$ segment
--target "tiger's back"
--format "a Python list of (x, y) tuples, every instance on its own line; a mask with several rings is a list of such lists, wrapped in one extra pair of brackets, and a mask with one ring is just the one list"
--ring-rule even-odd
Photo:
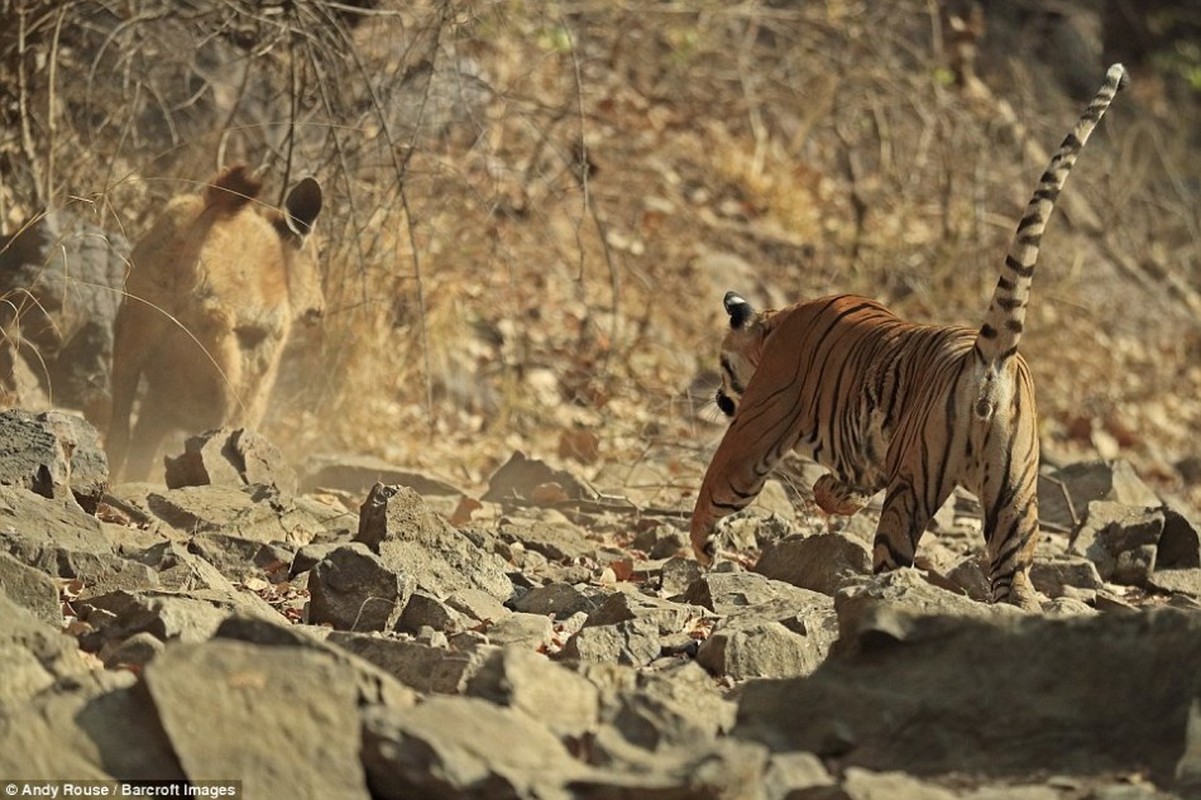
[(1075, 159), (1126, 78), (1121, 65), (1112, 66), (1099, 92), (1047, 166), (1020, 222), (983, 324), (978, 330), (908, 323), (874, 300), (853, 295), (837, 295), (800, 303), (778, 311), (757, 311), (737, 293), (727, 293), (724, 303), (731, 320), (720, 357), (723, 381), (716, 403), (732, 420), (707, 469), (692, 516), (691, 539), (699, 561), (710, 563), (714, 554), (713, 534), (717, 520), (751, 503), (780, 459), (791, 450), (802, 452), (831, 470), (814, 484), (815, 499), (827, 513), (854, 514), (876, 491), (887, 490), (872, 553), (876, 572), (910, 564), (928, 521), (959, 484), (973, 492), (981, 501), (993, 599), (1037, 607), (1027, 576), (1037, 540), (1037, 473), (1039, 454), (1034, 389), (1028, 366), (1017, 350), (1042, 232)]

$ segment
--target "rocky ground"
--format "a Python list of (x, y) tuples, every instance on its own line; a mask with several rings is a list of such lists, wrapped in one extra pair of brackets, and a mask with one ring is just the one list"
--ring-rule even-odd
[(1033, 578), (1044, 599), (1042, 616), (983, 603), (978, 526), (970, 500), (960, 497), (939, 516), (919, 568), (870, 577), (871, 510), (847, 522), (813, 516), (808, 530), (781, 523), (792, 502), (778, 481), (725, 531), (729, 559), (707, 574), (685, 553), (686, 508), (658, 508), (636, 493), (617, 496), (516, 452), (477, 494), (368, 459), (333, 460), (299, 476), (260, 435), (226, 430), (193, 440), (165, 471), (165, 482), (110, 486), (94, 431), (73, 416), (7, 411), (0, 421), (0, 775), (17, 778), (241, 780), (247, 798), (908, 798), (1135, 799), (1201, 796), (1201, 546), (1196, 528), (1119, 462), (1080, 463), (1043, 476), (1044, 536)]

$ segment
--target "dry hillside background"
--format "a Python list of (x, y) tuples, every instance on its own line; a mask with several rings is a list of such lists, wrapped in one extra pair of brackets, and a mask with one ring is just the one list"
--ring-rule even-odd
[(913, 320), (978, 325), (1018, 215), (1046, 161), (1114, 60), (1124, 60), (1133, 77), (1079, 162), (1046, 238), (1023, 349), (1036, 375), (1047, 461), (1123, 455), (1161, 490), (1188, 495), (1201, 459), (1201, 216), (1201, 11), (1188, 2), (994, 0), (979, 6), (933, 0), (786, 2), (493, 2), (158, 0), (2, 1), (0, 9), (0, 234), (12, 234), (45, 210), (70, 207), (104, 229), (136, 240), (168, 197), (195, 189), (222, 164), (244, 161), (262, 170), (273, 200), (305, 173), (320, 178), (328, 201), (319, 225), (328, 305), (322, 334), (296, 344), (266, 431), (298, 460), (330, 452), (367, 453), (474, 487), (515, 450), (570, 465), (606, 489), (657, 488), (661, 505), (686, 508), (722, 427), (711, 400), (727, 288), (766, 305), (845, 290), (879, 298)]

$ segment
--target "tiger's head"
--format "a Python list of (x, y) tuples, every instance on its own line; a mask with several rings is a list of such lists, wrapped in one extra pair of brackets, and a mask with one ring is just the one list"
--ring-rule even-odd
[(722, 343), (720, 360), (722, 383), (716, 393), (716, 405), (728, 417), (733, 417), (745, 388), (758, 366), (762, 354), (763, 344), (770, 327), (767, 322), (775, 311), (756, 311), (748, 301), (736, 292), (726, 292), (723, 303), (730, 320), (730, 329)]

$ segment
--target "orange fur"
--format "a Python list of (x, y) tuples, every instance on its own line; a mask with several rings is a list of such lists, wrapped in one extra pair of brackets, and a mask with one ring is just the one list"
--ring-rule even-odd
[(911, 565), (927, 523), (959, 484), (976, 494), (983, 508), (988, 570), (994, 599), (1036, 608), (1028, 576), (1037, 540), (1038, 427), (1033, 384), (1026, 362), (1017, 351), (1041, 238), (1054, 204), (1083, 145), (1127, 78), (1122, 67), (1114, 64), (1097, 95), (1047, 166), (1020, 222), (983, 324), (977, 329), (920, 325), (901, 320), (876, 301), (852, 295), (837, 295), (800, 303), (778, 311), (757, 311), (733, 291), (724, 298), (731, 326), (722, 346), (723, 385), (716, 396), (719, 408), (733, 418), (706, 471), (691, 519), (691, 540), (698, 560), (710, 564), (716, 550), (713, 536), (718, 519), (748, 505), (758, 494), (778, 461), (791, 449), (806, 454), (831, 470), (814, 487), (815, 500), (827, 513), (854, 514), (874, 492), (886, 491), (873, 549), (875, 571)]

